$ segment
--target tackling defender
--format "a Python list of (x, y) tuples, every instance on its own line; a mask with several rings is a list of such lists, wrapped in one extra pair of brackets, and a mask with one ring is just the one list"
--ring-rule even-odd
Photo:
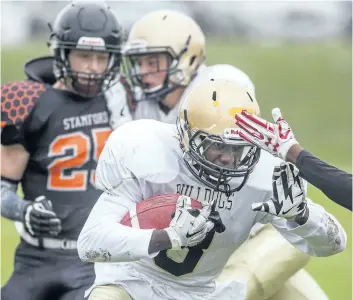
[[(212, 77), (216, 79), (227, 79), (247, 88), (251, 94), (255, 96), (255, 88), (248, 76), (240, 70), (230, 65), (223, 65), (205, 66), (205, 38), (203, 32), (193, 19), (178, 12), (159, 10), (146, 15), (133, 24), (123, 54), (123, 61), (132, 97), (128, 102), (134, 119), (152, 119), (168, 123), (175, 124), (177, 117), (180, 100), (195, 83)], [(298, 250), (287, 242), (271, 225), (253, 227), (252, 236), (245, 244), (242, 251), (236, 251), (227, 264), (224, 274), (231, 273), (230, 277), (249, 278), (248, 293), (248, 300), (267, 299), (275, 300), (277, 299), (298, 300), (302, 299), (327, 300), (327, 297), (314, 280), (303, 268), (310, 259), (309, 255)], [(267, 260), (268, 256), (275, 257), (273, 261)], [(259, 266), (261, 262), (261, 273)]]
[[(107, 6), (90, 3), (79, 2), (67, 5), (58, 15), (53, 26), (50, 38), (50, 46), (53, 56), (55, 79), (51, 81), (52, 75), (44, 78), (38, 77), (37, 83), (31, 80), (4, 84), (1, 87), (1, 113), (2, 119), (1, 144), (1, 212), (3, 217), (15, 221), (21, 240), (16, 250), (14, 272), (1, 291), (3, 300), (44, 300), (48, 299), (75, 300), (82, 300), (86, 289), (94, 282), (94, 270), (92, 264), (82, 262), (77, 255), (77, 238), (97, 198), (101, 193), (93, 184), (97, 160), (112, 129), (116, 125), (130, 120), (130, 116), (119, 115), (119, 121), (109, 108), (116, 107), (114, 102), (124, 108), (125, 94), (114, 98), (105, 97), (103, 92), (118, 81), (121, 58), (121, 28), (112, 10)], [(26, 74), (33, 74), (45, 59), (38, 59), (26, 65)], [(24, 198), (19, 197), (16, 193), (19, 182), (23, 186)]]
[[(237, 123), (241, 128), (240, 132), (241, 136), (249, 142), (256, 145), (266, 151), (285, 160), (295, 164), (300, 171), (302, 177), (319, 189), (329, 198), (336, 203), (352, 211), (352, 174), (346, 172), (326, 163), (303, 148), (295, 138), (290, 126), (283, 118), (278, 107), (273, 110), (274, 124), (270, 123), (265, 120), (252, 115), (248, 112), (244, 111), (236, 115)], [(278, 133), (279, 127), (284, 128), (290, 131), (289, 135), (283, 138)], [(257, 135), (260, 131), (263, 135), (261, 136)], [(271, 139), (272, 143), (266, 143)]]
[[(231, 81), (210, 79), (197, 84), (184, 96), (180, 106), (177, 126), (152, 120), (141, 120), (128, 123), (115, 130), (109, 137), (98, 162), (96, 184), (103, 191), (92, 211), (78, 239), (78, 249), (81, 260), (95, 262), (96, 280), (89, 299), (135, 299), (220, 299), (246, 299), (246, 279), (242, 282), (232, 278), (216, 282), (216, 277), (221, 273), (229, 258), (246, 240), (255, 224), (270, 222), (289, 242), (302, 251), (314, 256), (327, 256), (336, 254), (346, 248), (346, 235), (342, 227), (332, 215), (306, 197), (306, 186), (293, 165), (283, 163), (279, 166), (280, 160), (241, 139), (237, 134), (233, 111), (247, 109), (259, 116), (259, 108), (255, 99), (246, 90)], [(151, 195), (180, 193), (199, 201), (205, 206), (197, 217), (190, 215), (188, 201), (178, 201), (178, 210), (169, 227), (164, 230), (146, 230), (124, 226), (119, 223), (123, 216), (139, 202)], [(224, 232), (218, 232), (207, 218), (214, 206), (226, 228)], [(252, 206), (268, 201), (279, 207), (274, 215), (252, 210)]]

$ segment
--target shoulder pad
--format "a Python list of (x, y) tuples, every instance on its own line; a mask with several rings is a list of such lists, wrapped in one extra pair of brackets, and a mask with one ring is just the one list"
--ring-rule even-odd
[(16, 125), (22, 123), (25, 119), (30, 113), (35, 106), (42, 93), (46, 90), (45, 84), (28, 81), (15, 81), (17, 82), (6, 83), (1, 85), (1, 128), (7, 125)]
[(24, 67), (24, 71), (28, 79), (29, 80), (37, 82), (45, 83), (53, 86), (56, 81), (53, 68), (54, 62), (54, 57), (52, 56), (43, 56), (45, 57), (41, 57), (33, 59), (25, 63)]
[[(175, 142), (173, 142), (173, 127), (168, 124), (151, 120), (138, 120), (125, 124), (113, 131), (108, 140), (105, 147), (115, 158), (115, 161), (120, 160), (126, 168), (130, 170), (137, 178), (156, 183), (166, 183), (172, 181), (177, 175), (179, 171), (179, 160), (175, 150), (174, 151)], [(176, 144), (178, 146), (178, 140)]]

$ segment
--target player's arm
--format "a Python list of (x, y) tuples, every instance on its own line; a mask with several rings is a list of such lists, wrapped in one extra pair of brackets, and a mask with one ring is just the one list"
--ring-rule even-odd
[(282, 219), (275, 219), (271, 222), (274, 226), (289, 242), (302, 251), (312, 256), (323, 257), (330, 256), (341, 252), (346, 248), (347, 238), (346, 234), (343, 228), (336, 218), (329, 213), (321, 206), (312, 202), (308, 198), (308, 218), (305, 224), (301, 225), (293, 221), (286, 221)]
[[(1, 194), (2, 198), (1, 205), (1, 216), (8, 219), (15, 221), (23, 222), (26, 230), (33, 236), (56, 236), (61, 230), (61, 221), (57, 218), (55, 213), (53, 212), (51, 202), (43, 196), (37, 198), (36, 201), (29, 201), (22, 198), (17, 194), (18, 185), (21, 180), (28, 163), (30, 155), (23, 145), (16, 142), (15, 144), (5, 146), (1, 144)], [(5, 140), (10, 140), (6, 136)], [(6, 130), (1, 132), (5, 134)]]
[[(89, 262), (118, 262), (135, 261), (144, 258), (150, 258), (156, 256), (160, 251), (170, 249), (179, 249), (183, 246), (193, 246), (201, 242), (209, 231), (213, 228), (213, 223), (207, 220), (207, 216), (200, 221), (201, 215), (195, 218), (189, 212), (181, 210), (183, 214), (176, 214), (169, 227), (163, 230), (133, 228), (120, 224), (120, 222), (127, 212), (135, 206), (136, 202), (130, 200), (123, 188), (113, 195), (107, 193), (103, 193), (98, 200), (90, 214), (79, 236), (77, 249), (81, 260)], [(122, 181), (122, 186), (129, 182), (129, 177)], [(195, 226), (188, 225), (194, 221)], [(187, 238), (187, 233), (191, 234)]]
[(171, 235), (165, 230), (139, 229), (130, 227), (120, 224), (120, 222), (127, 212), (135, 206), (137, 198), (133, 198), (133, 194), (139, 191), (134, 178), (124, 177), (120, 182), (120, 186), (115, 190), (114, 195), (105, 192), (101, 195), (90, 214), (78, 238), (78, 252), (81, 260), (93, 262), (115, 262), (134, 261), (143, 258), (153, 257), (163, 250), (170, 249), (173, 247)]
[(245, 111), (236, 115), (236, 123), (240, 128), (239, 134), (242, 138), (272, 154), (292, 163), (295, 163), (300, 172), (301, 176), (310, 183), (319, 189), (334, 202), (348, 209), (352, 210), (352, 175), (326, 163), (302, 148), (295, 138), (293, 133), (289, 125), (283, 118), (279, 109), (275, 108), (272, 112), (275, 123), (272, 124), (264, 120)]
[[(18, 186), (26, 169), (36, 137), (35, 132), (40, 127), (34, 112), (35, 103), (39, 98), (43, 90), (43, 86), (29, 82), (15, 82), (1, 85), (1, 115), (2, 119), (1, 126), (1, 194), (2, 198), (1, 205), (1, 216), (14, 221), (23, 222), (27, 231), (33, 236), (42, 236), (46, 235), (55, 236), (61, 231), (61, 223), (52, 210), (51, 203), (41, 195), (34, 203), (33, 199), (23, 199), (17, 193)], [(32, 91), (32, 94), (28, 93), (28, 97), (23, 97), (14, 91), (25, 93), (21, 90)]]
[(272, 218), (271, 223), (289, 242), (302, 251), (312, 256), (321, 256), (321, 257), (333, 255), (342, 251), (346, 248), (347, 237), (343, 228), (339, 222), (321, 206), (312, 202), (307, 196), (307, 183), (299, 176), (299, 172), (291, 163), (282, 163), (280, 167), (276, 167), (274, 171), (273, 182), (273, 195), (271, 199), (263, 203), (253, 204), (252, 210), (266, 212), (264, 218)]
[(22, 88), (23, 86), (26, 90), (30, 90), (30, 85), (26, 82), (1, 84), (1, 120), (2, 118), (1, 127), (1, 193), (2, 197), (1, 206), (1, 215), (6, 218), (16, 221), (24, 221), (25, 211), (27, 207), (31, 202), (23, 199), (17, 195), (18, 184), (21, 180), (28, 163), (30, 155), (26, 142), (26, 132), (25, 128), (29, 126), (29, 116), (35, 105), (35, 100), (29, 96), (26, 103), (22, 102), (23, 97), (17, 95), (17, 92), (10, 91), (18, 91), (23, 93)]
[(340, 205), (352, 211), (352, 175), (329, 164), (323, 161), (306, 150), (304, 150), (298, 143), (290, 148), (287, 154), (287, 161), (295, 163), (299, 170), (302, 177), (320, 190), (330, 199)]
[[(212, 228), (206, 218), (201, 214), (195, 217), (190, 214), (187, 209), (180, 207), (180, 213), (175, 215), (169, 227), (163, 230), (155, 230), (134, 228), (119, 224), (126, 214), (135, 207), (137, 203), (143, 200), (143, 193), (139, 179), (125, 164), (130, 160), (124, 156), (123, 144), (121, 140), (115, 138), (117, 132), (123, 132), (125, 128), (120, 127), (117, 131), (112, 133), (105, 146), (99, 159), (96, 171), (96, 186), (103, 191), (97, 202), (93, 208), (78, 238), (78, 253), (82, 261), (97, 262), (116, 262), (133, 261), (153, 257), (160, 251), (168, 249), (179, 249), (183, 246), (195, 245), (203, 240), (207, 233)], [(149, 163), (140, 162), (139, 167), (146, 171)], [(138, 160), (140, 156), (135, 153), (134, 161)], [(128, 156), (132, 156), (129, 150)]]
[(31, 202), (23, 199), (18, 196), (17, 193), (18, 184), (20, 181), (27, 165), (29, 158), (29, 154), (21, 144), (14, 144), (16, 145), (6, 146), (1, 145), (1, 194), (2, 198), (1, 205), (1, 216), (16, 221), (23, 221), (26, 208)]
[[(159, 251), (171, 248), (171, 243), (165, 231), (161, 230), (151, 230), (128, 227), (119, 223), (124, 216), (136, 203), (128, 198), (121, 189), (121, 192), (112, 195), (104, 192), (99, 198), (88, 218), (78, 238), (78, 252), (81, 260), (93, 262), (113, 262), (134, 261), (142, 258), (153, 257), (152, 253), (158, 254)], [(126, 178), (127, 181), (131, 180)]]
[[(78, 253), (82, 261), (99, 262), (118, 262), (138, 260), (144, 258), (151, 257), (151, 253), (166, 249), (170, 247), (167, 237), (160, 233), (153, 234), (155, 230), (146, 230), (125, 226), (119, 223), (128, 211), (134, 208), (137, 203), (143, 199), (141, 188), (137, 179), (123, 163), (124, 149), (119, 139), (115, 140), (117, 134), (119, 138), (119, 132), (114, 131), (109, 138), (100, 156), (96, 170), (96, 187), (103, 191), (91, 212), (78, 238)], [(151, 244), (154, 251), (149, 251), (150, 245)], [(160, 247), (156, 246), (160, 242)], [(162, 239), (161, 243), (158, 238)]]

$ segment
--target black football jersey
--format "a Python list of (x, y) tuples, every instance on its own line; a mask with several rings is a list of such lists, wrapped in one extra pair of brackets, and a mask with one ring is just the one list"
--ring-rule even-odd
[(48, 85), (30, 81), (6, 83), (1, 86), (1, 141), (3, 145), (22, 144), (30, 154), (30, 159), (21, 182), (25, 200), (33, 200), (40, 195), (44, 195), (52, 202), (54, 211), (62, 221), (62, 228), (61, 237), (71, 239), (77, 238), (93, 206), (101, 193), (94, 185), (96, 163), (107, 139), (111, 132), (111, 128), (109, 124), (109, 111), (103, 96), (87, 99), (71, 92), (55, 89)]

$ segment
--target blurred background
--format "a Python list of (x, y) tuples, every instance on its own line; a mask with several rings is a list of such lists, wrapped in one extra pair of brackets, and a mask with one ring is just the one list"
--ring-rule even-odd
[[(161, 8), (175, 9), (190, 15), (200, 24), (207, 37), (207, 64), (226, 63), (234, 65), (248, 74), (255, 84), (257, 97), (263, 116), (271, 121), (271, 109), (276, 106), (280, 107), (285, 118), (289, 121), (300, 143), (319, 157), (348, 171), (352, 170), (352, 1), (282, 1), (258, 1), (231, 2), (215, 1), (211, 2), (175, 1), (152, 2), (148, 1), (107, 1), (114, 9), (127, 33), (133, 22), (147, 12)], [(52, 23), (57, 13), (68, 2), (64, 1), (1, 1), (1, 82), (24, 79), (23, 68), (24, 62), (32, 58), (50, 54), (45, 43), (49, 35), (48, 21)], [(310, 186), (309, 197), (322, 205), (342, 223), (348, 235), (348, 248), (343, 253), (327, 258), (313, 258), (306, 268), (313, 276), (332, 300), (352, 300), (352, 213), (329, 201), (321, 192)], [(12, 223), (2, 219), (1, 226), (1, 282), (3, 286), (12, 272), (14, 250), (19, 240)]]

